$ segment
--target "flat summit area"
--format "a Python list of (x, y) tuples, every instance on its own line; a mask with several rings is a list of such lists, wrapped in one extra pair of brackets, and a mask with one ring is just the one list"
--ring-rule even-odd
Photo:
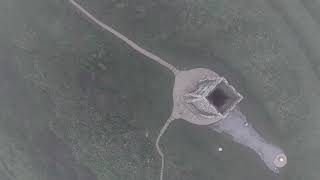
[[(159, 180), (160, 159), (155, 146), (157, 135), (171, 112), (174, 77), (167, 69), (148, 59), (83, 17), (67, 0), (1, 0), (0, 5), (0, 180)], [(320, 176), (320, 110), (320, 0), (197, 0), (77, 0), (80, 4), (102, 21), (127, 36), (141, 46), (182, 70), (197, 68), (209, 68), (226, 78), (244, 97), (239, 106), (247, 119), (264, 138), (283, 148), (288, 158), (288, 163), (278, 175), (268, 170), (256, 154), (249, 149), (235, 143), (227, 136), (216, 133), (204, 126), (198, 126), (179, 120), (172, 123), (160, 143), (166, 157), (164, 180), (211, 180), (215, 179), (232, 180), (302, 180), (318, 180)], [(217, 91), (209, 99), (218, 104), (229, 100)]]

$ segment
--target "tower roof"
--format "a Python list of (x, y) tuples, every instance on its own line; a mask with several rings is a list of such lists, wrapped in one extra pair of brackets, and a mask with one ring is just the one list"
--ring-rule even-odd
[(200, 115), (208, 117), (219, 118), (223, 118), (241, 101), (242, 97), (235, 89), (235, 88), (228, 83), (223, 77), (217, 77), (213, 79), (208, 79), (200, 80), (197, 85), (195, 90), (185, 95), (185, 98), (188, 103), (193, 106), (193, 107)]
[(214, 123), (224, 118), (228, 115), (230, 111), (234, 109), (237, 104), (241, 101), (243, 97), (237, 92), (233, 86), (231, 86), (225, 78), (221, 77), (216, 73), (208, 69), (200, 68), (199, 68), (186, 71), (182, 71), (176, 76), (174, 89), (173, 92), (174, 106), (173, 111), (173, 115), (176, 119), (180, 118), (195, 124), (202, 125), (206, 125)]

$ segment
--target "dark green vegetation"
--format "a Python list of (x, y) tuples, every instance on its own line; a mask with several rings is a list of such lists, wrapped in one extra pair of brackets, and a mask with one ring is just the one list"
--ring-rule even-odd
[[(0, 179), (7, 180), (95, 180), (127, 180), (158, 179), (160, 162), (154, 146), (156, 135), (170, 113), (172, 104), (171, 93), (174, 77), (165, 69), (135, 52), (109, 34), (87, 21), (72, 8), (66, 0), (1, 0), (0, 8)], [(257, 179), (316, 180), (320, 178), (320, 142), (320, 75), (319, 60), (320, 28), (319, 2), (314, 0), (301, 1), (295, 0), (241, 0), (237, 1), (225, 0), (162, 0), (94, 0), (80, 2), (98, 17), (146, 48), (180, 68), (209, 67), (224, 76), (246, 97), (240, 107), (263, 136), (281, 146), (288, 154), (288, 164), (279, 175), (275, 175), (266, 168), (256, 155), (227, 138), (212, 132), (205, 127), (197, 127), (182, 121), (175, 122), (161, 141), (167, 157), (164, 179), (169, 180), (210, 180), (214, 179), (235, 180)], [(219, 144), (225, 149), (222, 153), (216, 152)]]

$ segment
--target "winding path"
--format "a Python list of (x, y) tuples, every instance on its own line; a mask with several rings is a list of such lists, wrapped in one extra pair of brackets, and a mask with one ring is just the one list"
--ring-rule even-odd
[(90, 13), (79, 4), (73, 0), (69, 0), (72, 5), (76, 7), (79, 11), (95, 23), (105, 30), (111, 33), (123, 41), (134, 49), (140, 53), (153, 60), (167, 68), (175, 74), (179, 73), (179, 70), (175, 67), (154, 54), (146, 50), (138, 45), (128, 38), (111, 27), (105, 24), (99, 20)]
[[(123, 41), (131, 47), (140, 53), (162, 65), (170, 70), (176, 76), (180, 71), (175, 67), (154, 54), (144, 49), (132, 41), (128, 38), (111, 27), (105, 24), (99, 20), (86, 10), (79, 4), (73, 0), (69, 0), (72, 5), (76, 8), (83, 14), (91, 20), (96, 24), (105, 30), (111, 33)], [(162, 136), (165, 132), (169, 126), (170, 124), (174, 119), (175, 118), (171, 115), (164, 125), (161, 129), (156, 141), (156, 147), (159, 154), (161, 158), (160, 180), (163, 180), (164, 162), (165, 157), (159, 145), (159, 142)]]
[(159, 145), (160, 140), (163, 134), (164, 134), (171, 123), (171, 122), (175, 120), (175, 118), (171, 116), (170, 116), (168, 120), (167, 120), (165, 124), (160, 131), (160, 132), (157, 138), (156, 143), (156, 147), (158, 152), (161, 157), (161, 165), (160, 176), (160, 180), (163, 180), (164, 166), (165, 157), (164, 154), (161, 149)]

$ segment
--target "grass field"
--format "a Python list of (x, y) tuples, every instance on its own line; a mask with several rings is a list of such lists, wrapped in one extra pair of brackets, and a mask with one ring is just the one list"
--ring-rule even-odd
[[(1, 0), (0, 6), (0, 180), (154, 180), (159, 178), (160, 159), (155, 148), (156, 136), (170, 113), (172, 102), (173, 75), (164, 68), (142, 56), (114, 37), (86, 20), (65, 0)], [(267, 139), (282, 147), (288, 155), (288, 164), (278, 176), (268, 170), (252, 151), (232, 142), (229, 137), (214, 133), (205, 127), (198, 127), (179, 120), (173, 124), (163, 138), (161, 144), (168, 158), (165, 167), (165, 180), (235, 180), (257, 179), (262, 180), (318, 180), (320, 176), (319, 168), (320, 164), (320, 120), (320, 15), (317, 11), (320, 5), (318, 0), (241, 0), (237, 1), (225, 0), (161, 0), (78, 0), (81, 4), (103, 21), (180, 69), (189, 69), (197, 67), (207, 67), (226, 77), (245, 97), (240, 107), (254, 127)], [(223, 146), (224, 152), (216, 151), (219, 146)]]

